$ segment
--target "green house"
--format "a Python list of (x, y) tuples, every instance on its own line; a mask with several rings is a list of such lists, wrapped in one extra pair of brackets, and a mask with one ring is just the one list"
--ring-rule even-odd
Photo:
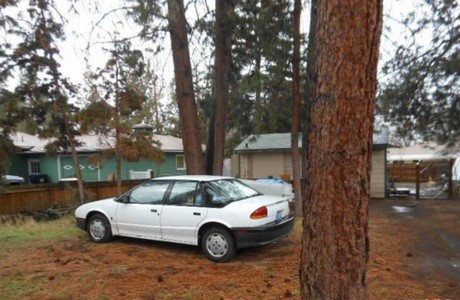
[[(36, 136), (16, 131), (10, 138), (21, 151), (11, 157), (8, 174), (20, 176), (24, 178), (26, 182), (36, 183), (45, 182), (56, 182), (68, 180), (75, 177), (74, 163), (70, 153), (61, 153), (51, 156), (47, 155), (45, 147), (51, 140), (41, 139)], [(138, 175), (149, 174), (153, 177), (175, 175), (182, 175), (186, 173), (186, 169), (183, 151), (182, 139), (171, 136), (154, 134), (153, 139), (159, 143), (161, 149), (165, 156), (165, 161), (159, 164), (147, 159), (142, 159), (136, 162), (122, 161), (122, 180), (145, 178)], [(115, 144), (114, 138), (97, 135), (82, 135), (77, 138), (81, 144), (77, 149), (80, 162), (80, 167), (85, 182), (104, 181), (113, 180), (116, 173), (116, 158), (102, 159), (101, 165), (94, 165), (89, 158), (102, 152)], [(141, 129), (148, 129), (148, 125), (142, 124)]]

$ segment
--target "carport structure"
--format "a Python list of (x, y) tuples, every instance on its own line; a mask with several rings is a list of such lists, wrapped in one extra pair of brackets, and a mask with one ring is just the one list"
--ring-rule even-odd
[(424, 143), (402, 148), (389, 148), (387, 157), (388, 161), (388, 174), (396, 189), (392, 194), (414, 194), (416, 199), (425, 198), (437, 199), (446, 198), (450, 199), (459, 194), (460, 184), (456, 169), (460, 161), (458, 152), (432, 142)]

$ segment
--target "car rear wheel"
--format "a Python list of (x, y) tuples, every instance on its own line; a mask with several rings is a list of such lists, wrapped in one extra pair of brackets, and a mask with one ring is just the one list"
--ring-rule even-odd
[(206, 256), (211, 260), (215, 262), (226, 262), (233, 258), (236, 254), (236, 250), (235, 243), (233, 237), (230, 232), (226, 229), (219, 227), (211, 227), (205, 231), (202, 237), (201, 243), (202, 249)]
[(95, 214), (90, 217), (87, 227), (88, 233), (91, 239), (95, 242), (100, 243), (104, 243), (110, 241), (112, 238), (112, 233), (109, 221), (107, 219), (104, 215), (100, 214)]

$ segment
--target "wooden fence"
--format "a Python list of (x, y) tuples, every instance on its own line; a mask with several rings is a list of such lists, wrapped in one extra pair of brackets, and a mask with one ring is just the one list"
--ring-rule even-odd
[[(419, 182), (437, 181), (440, 179), (442, 174), (450, 174), (449, 165), (449, 161), (437, 161), (433, 162), (421, 162), (419, 166), (420, 174)], [(416, 182), (417, 176), (417, 167), (416, 163), (388, 163), (388, 175), (392, 178), (394, 182)]]
[[(0, 215), (4, 215), (17, 214), (24, 211), (34, 211), (43, 210), (52, 207), (65, 207), (76, 206), (80, 204), (76, 183), (59, 183), (55, 184), (28, 185), (14, 186), (8, 186), (0, 191)], [(117, 194), (116, 182), (97, 182), (85, 183), (85, 191), (90, 201), (118, 196)], [(122, 192), (125, 192), (142, 182), (138, 180), (122, 181)]]

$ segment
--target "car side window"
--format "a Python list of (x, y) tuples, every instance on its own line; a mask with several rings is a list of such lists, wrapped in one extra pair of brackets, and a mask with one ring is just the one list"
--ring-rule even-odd
[(191, 206), (195, 205), (195, 197), (198, 183), (195, 181), (176, 181), (172, 188), (168, 199), (167, 204), (172, 205), (176, 205)]
[(211, 207), (222, 207), (224, 204), (224, 198), (220, 195), (218, 191), (217, 191), (212, 187), (208, 185), (207, 184), (204, 188), (204, 193), (203, 193), (206, 200), (205, 200), (209, 205)]
[(206, 198), (205, 194), (201, 188), (198, 188), (196, 193), (195, 200), (195, 206), (198, 206), (202, 207), (207, 206)]
[(162, 204), (164, 196), (170, 184), (170, 181), (150, 181), (143, 184), (137, 188), (132, 191), (130, 195), (130, 203), (147, 204)]

